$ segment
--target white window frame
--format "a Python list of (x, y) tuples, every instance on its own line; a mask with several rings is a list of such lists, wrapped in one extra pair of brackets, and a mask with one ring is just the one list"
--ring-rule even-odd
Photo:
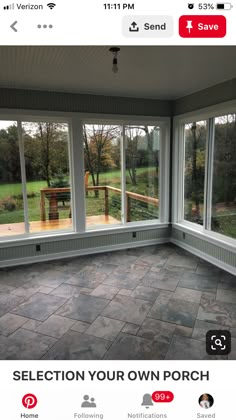
[[(169, 192), (170, 179), (169, 175), (170, 171), (169, 161), (170, 151), (170, 117), (145, 117), (125, 115), (126, 116), (109, 114), (105, 115), (91, 114), (80, 114), (80, 118), (83, 124), (96, 124), (119, 125), (123, 128), (122, 133), (124, 139), (124, 126), (131, 125), (154, 125), (158, 124), (161, 130), (160, 140), (160, 166), (159, 189), (159, 199), (160, 203), (159, 212), (159, 218), (153, 220), (129, 222), (127, 223), (125, 219), (126, 215), (126, 211), (125, 189), (126, 185), (125, 178), (125, 146), (124, 141), (122, 142), (123, 146), (121, 153), (121, 164), (122, 174), (121, 178), (122, 194), (122, 222), (116, 225), (108, 225), (105, 229), (109, 230), (120, 227), (125, 228), (130, 227), (132, 228), (146, 226), (155, 226), (158, 224), (169, 224)], [(92, 227), (86, 230), (87, 232), (96, 231), (102, 229), (104, 230), (104, 225), (97, 225), (96, 229)]]
[[(73, 223), (72, 230), (66, 229), (55, 230), (36, 233), (30, 232), (27, 226), (24, 234), (12, 236), (4, 236), (0, 237), (0, 246), (11, 246), (12, 242), (23, 243), (30, 243), (40, 239), (40, 243), (60, 237), (62, 239), (69, 239), (94, 235), (101, 235), (105, 232), (116, 233), (122, 230), (131, 231), (135, 228), (142, 230), (149, 228), (167, 227), (169, 224), (169, 164), (170, 142), (170, 117), (155, 117), (124, 115), (80, 113), (48, 111), (8, 109), (0, 109), (0, 120), (9, 121), (16, 121), (18, 125), (19, 142), (22, 136), (21, 129), (21, 122), (27, 122), (48, 121), (63, 122), (69, 125), (69, 143), (68, 141), (71, 186), (72, 208), (72, 219)], [(86, 207), (84, 185), (84, 165), (83, 142), (83, 135), (82, 128), (84, 123), (96, 123), (100, 124), (102, 123), (122, 125), (143, 124), (151, 125), (158, 124), (162, 131), (160, 153), (160, 182), (159, 186), (160, 190), (160, 210), (159, 219), (154, 220), (128, 223), (122, 225), (98, 226), (92, 229), (86, 230)], [(24, 165), (24, 153), (21, 152), (21, 165)], [(27, 212), (27, 201), (25, 216), (28, 217)], [(23, 196), (27, 198), (26, 191)], [(23, 144), (20, 149), (23, 150)]]
[[(24, 153), (24, 142), (22, 134), (22, 123), (26, 122), (49, 121), (68, 124), (69, 132), (68, 151), (71, 183), (71, 185), (74, 184), (73, 179), (73, 163), (71, 160), (72, 153), (71, 152), (71, 142), (72, 120), (68, 115), (68, 114), (52, 112), (20, 110), (7, 110), (0, 109), (0, 120), (7, 121), (13, 121), (17, 122), (19, 146), (21, 173), (22, 191), (24, 207), (24, 214), (25, 232), (21, 234), (8, 236), (0, 236), (0, 243), (6, 243), (14, 241), (51, 236), (54, 235), (67, 233), (75, 231), (74, 226), (73, 213), (72, 216), (72, 229), (67, 229), (53, 230), (41, 232), (30, 232), (29, 229), (28, 208), (26, 184), (25, 162)], [(72, 203), (75, 193), (72, 187)]]
[[(227, 236), (213, 231), (209, 229), (210, 223), (212, 196), (213, 167), (214, 135), (214, 118), (229, 114), (236, 114), (236, 100), (227, 102), (222, 103), (193, 112), (180, 115), (175, 117), (173, 131), (174, 135), (173, 142), (173, 165), (172, 188), (172, 225), (176, 228), (184, 232), (193, 234), (202, 239), (206, 239), (210, 242), (217, 245), (221, 244), (227, 249), (236, 253), (236, 240)], [(195, 223), (184, 220), (184, 133), (184, 126), (190, 122), (204, 120), (209, 121), (207, 133), (206, 149), (205, 172), (204, 201), (204, 225), (202, 226)]]
[(29, 235), (29, 230), (30, 224), (29, 226), (28, 207), (27, 192), (26, 171), (25, 163), (24, 146), (24, 140), (22, 134), (22, 124), (20, 120), (18, 120), (17, 123), (18, 142), (19, 152), (20, 161), (21, 177), (22, 193), (23, 197), (24, 215), (25, 234)]

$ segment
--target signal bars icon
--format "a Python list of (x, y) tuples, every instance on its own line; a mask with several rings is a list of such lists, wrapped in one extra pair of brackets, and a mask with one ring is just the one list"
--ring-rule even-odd
[(3, 9), (6, 10), (10, 10), (14, 9), (14, 3), (12, 3), (12, 4), (4, 6)]
[(51, 10), (57, 5), (55, 3), (48, 3), (47, 5)]
[[(12, 3), (12, 4), (4, 6), (3, 9), (6, 10), (13, 10), (14, 8), (14, 3)], [(55, 3), (48, 3), (47, 6), (52, 10), (56, 5)]]

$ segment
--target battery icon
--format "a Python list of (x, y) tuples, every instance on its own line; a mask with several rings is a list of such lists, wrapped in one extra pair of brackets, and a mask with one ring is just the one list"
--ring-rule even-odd
[(234, 6), (230, 3), (218, 3), (217, 5), (217, 9), (222, 10), (231, 10), (233, 7)]

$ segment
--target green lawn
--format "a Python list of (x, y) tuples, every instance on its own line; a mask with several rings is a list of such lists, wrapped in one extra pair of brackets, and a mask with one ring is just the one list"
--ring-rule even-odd
[[(0, 224), (23, 222), (24, 216), (21, 184), (6, 184), (0, 186)], [(147, 175), (155, 175), (155, 168), (145, 169), (147, 168), (139, 168), (136, 170), (137, 182), (137, 186), (132, 186), (128, 172), (126, 172), (127, 182), (127, 190), (141, 194), (154, 197), (158, 195), (157, 186), (152, 183), (152, 176), (150, 176), (150, 181)], [(45, 181), (27, 182), (28, 208), (30, 221), (36, 221), (40, 220), (40, 189), (48, 186)], [(146, 203), (141, 203), (136, 200), (131, 200), (131, 220), (146, 220), (158, 217), (158, 210), (151, 206), (147, 207)], [(89, 192), (86, 198), (86, 212), (87, 216), (98, 215), (103, 215), (105, 210), (104, 193), (102, 190), (96, 198), (93, 192)], [(109, 185), (121, 189), (121, 172), (118, 170), (100, 174), (100, 185)], [(121, 198), (120, 194), (109, 191), (109, 214), (119, 220), (121, 220)], [(1, 208), (1, 200), (5, 200), (10, 198), (16, 205), (16, 209), (11, 211), (6, 211)], [(66, 203), (65, 209), (60, 202), (59, 215), (60, 218), (68, 218), (69, 214), (68, 203)], [(90, 175), (89, 180), (89, 186), (92, 186), (92, 180)], [(46, 200), (46, 206), (48, 207), (48, 200)], [(47, 207), (46, 212), (48, 215), (48, 209)]]
[[(212, 231), (217, 232), (230, 237), (235, 238), (236, 238), (236, 207), (234, 207), (230, 209), (225, 206), (225, 207), (221, 212), (216, 214), (213, 218), (212, 223)], [(185, 220), (192, 222), (196, 222), (192, 216), (191, 212), (190, 212), (192, 207), (194, 207), (194, 202), (193, 204), (191, 200), (185, 200)], [(203, 219), (202, 221), (204, 210), (203, 205), (201, 202), (200, 207), (201, 224), (203, 223)]]
[[(24, 221), (24, 215), (21, 184), (5, 184), (0, 186), (0, 220), (0, 224), (15, 223)], [(152, 184), (153, 176), (147, 176), (155, 174), (155, 168), (145, 169), (147, 168), (138, 168), (136, 172), (137, 178), (137, 186), (132, 186), (128, 172), (126, 172), (126, 190), (149, 196), (158, 197), (157, 185)], [(40, 189), (47, 186), (46, 181), (27, 182), (28, 205), (29, 217), (29, 221), (40, 221)], [(215, 217), (213, 230), (236, 239), (236, 214), (228, 214), (227, 208)], [(135, 200), (131, 200), (131, 221), (149, 220), (158, 218), (158, 208)], [(86, 216), (103, 215), (105, 211), (104, 191), (100, 191), (98, 197), (95, 197), (94, 192), (89, 192), (86, 198)], [(118, 220), (121, 220), (121, 194), (109, 191), (109, 214)], [(121, 184), (120, 179), (121, 175), (120, 171), (113, 171), (100, 174), (100, 185), (109, 185), (121, 189)], [(61, 202), (59, 204), (59, 215), (60, 219), (69, 217), (69, 206), (67, 202), (64, 208)], [(3, 209), (1, 205), (1, 201), (5, 200), (9, 201), (9, 199), (14, 201), (16, 208), (11, 211)], [(186, 219), (189, 212), (190, 204), (189, 200), (185, 200), (185, 211)], [(46, 198), (46, 212), (48, 215), (48, 201)], [(89, 180), (89, 186), (92, 186), (92, 180), (90, 175)], [(204, 208), (201, 204), (201, 214)]]
[[(100, 174), (100, 185), (106, 185), (108, 184), (118, 188), (120, 188), (121, 184), (121, 170), (106, 172)], [(0, 185), (0, 200), (13, 195), (17, 195), (22, 194), (21, 183), (15, 184), (4, 184)], [(40, 189), (47, 187), (46, 181), (32, 181), (27, 183), (27, 193), (29, 194), (34, 193), (39, 194)], [(147, 172), (147, 168), (137, 168), (136, 171), (138, 180), (141, 177), (145, 178)], [(126, 171), (127, 183), (130, 187), (142, 190), (145, 189), (141, 182), (137, 187), (132, 187), (128, 171)], [(92, 180), (90, 175), (89, 178), (89, 186), (92, 186)], [(151, 170), (154, 172), (156, 168), (150, 168), (149, 171)]]
[(236, 238), (236, 212), (234, 215), (230, 215), (226, 213), (225, 215), (216, 216), (214, 219), (215, 222), (214, 223), (213, 229), (214, 231), (225, 235), (234, 238)]
[[(151, 180), (149, 182), (148, 175), (155, 175), (155, 168), (136, 168), (137, 186), (132, 185), (128, 171), (126, 171), (126, 190), (140, 194), (154, 197), (158, 196), (157, 186), (154, 186), (152, 180), (152, 176), (150, 176)], [(131, 200), (131, 221), (158, 219), (158, 209), (153, 206), (135, 200)], [(104, 193), (102, 190), (96, 198), (93, 192), (89, 192), (86, 198), (86, 212), (87, 216), (98, 215), (103, 215), (105, 210)], [(121, 220), (121, 196), (120, 194), (109, 191), (109, 214), (118, 220)], [(100, 176), (100, 185), (109, 185), (121, 189), (121, 171), (112, 171), (110, 172), (102, 173)], [(90, 176), (89, 181), (89, 186), (92, 186), (92, 181)]]
[[(22, 195), (21, 184), (6, 184), (0, 186), (0, 224), (23, 222), (24, 218), (23, 201), (20, 197)], [(153, 173), (155, 168), (148, 169), (142, 168), (137, 168), (137, 186), (132, 186), (128, 172), (126, 172), (127, 186), (126, 190), (149, 196), (158, 196), (157, 187), (151, 182), (153, 178), (149, 182), (148, 174)], [(47, 186), (46, 181), (27, 182), (28, 205), (29, 217), (29, 221), (40, 221), (40, 189)], [(213, 226), (213, 230), (236, 239), (236, 214), (229, 214), (227, 208), (215, 217), (215, 221)], [(131, 221), (149, 220), (158, 218), (158, 209), (151, 205), (139, 202), (136, 200), (131, 200)], [(100, 191), (98, 197), (95, 197), (94, 192), (89, 192), (86, 198), (86, 216), (103, 215), (105, 211), (104, 191)], [(121, 196), (120, 194), (109, 191), (109, 214), (118, 220), (121, 220)], [(109, 185), (121, 189), (120, 176), (120, 171), (112, 171), (100, 174), (100, 185)], [(16, 204), (16, 209), (12, 211), (4, 210), (1, 206), (1, 201), (11, 198)], [(69, 217), (69, 207), (67, 202), (65, 208), (60, 201), (59, 206), (59, 215), (60, 219)], [(190, 206), (190, 202), (186, 199), (185, 206), (185, 211), (186, 219)], [(48, 215), (48, 200), (46, 200), (46, 212)], [(91, 175), (89, 181), (89, 186), (92, 186)], [(201, 204), (201, 214), (203, 211), (203, 207)]]
[[(16, 184), (4, 184), (0, 185), (0, 200), (10, 196), (22, 194), (22, 190), (20, 182)], [(33, 181), (27, 183), (27, 192), (28, 194), (35, 193), (39, 193), (40, 189), (46, 187), (47, 185), (46, 181)]]
[[(5, 184), (0, 186), (0, 224), (24, 222), (24, 217), (23, 200), (18, 197), (22, 194), (21, 184)], [(28, 182), (27, 185), (28, 204), (29, 220), (32, 221), (40, 221), (40, 189), (47, 187), (46, 181), (36, 181), (34, 182)], [(12, 196), (16, 206), (16, 210), (10, 211), (5, 211), (1, 209), (1, 201)], [(68, 209), (60, 211), (60, 218), (68, 217), (69, 213)], [(48, 205), (48, 201), (46, 199), (46, 205)], [(32, 197), (31, 196), (32, 194), (36, 194)]]

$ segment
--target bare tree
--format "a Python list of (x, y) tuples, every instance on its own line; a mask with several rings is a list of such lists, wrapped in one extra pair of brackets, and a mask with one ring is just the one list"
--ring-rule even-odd
[[(84, 150), (85, 156), (85, 167), (90, 173), (92, 180), (93, 186), (98, 186), (100, 182), (100, 175), (103, 170), (111, 168), (115, 166), (111, 151), (113, 144), (120, 134), (120, 130), (119, 126), (105, 125), (84, 125), (83, 128)], [(95, 191), (95, 195), (98, 196), (98, 191)]]

